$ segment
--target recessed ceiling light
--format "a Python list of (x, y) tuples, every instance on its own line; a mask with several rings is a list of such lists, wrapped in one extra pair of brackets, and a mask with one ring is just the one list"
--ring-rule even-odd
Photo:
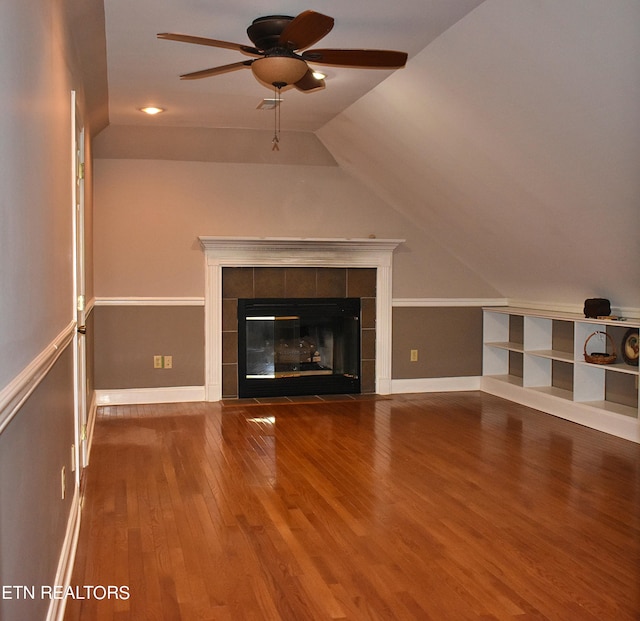
[(146, 107), (140, 108), (140, 111), (153, 116), (165, 111), (165, 109), (157, 107), (151, 106)]
[(326, 78), (326, 74), (323, 73), (319, 71), (313, 71), (312, 73), (313, 77), (319, 80), (322, 80)]

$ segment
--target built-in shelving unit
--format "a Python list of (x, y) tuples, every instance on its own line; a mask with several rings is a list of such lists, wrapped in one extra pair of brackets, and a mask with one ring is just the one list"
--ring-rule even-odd
[[(483, 309), (484, 315), (483, 342), (483, 390), (602, 431), (640, 443), (640, 424), (638, 415), (639, 391), (638, 385), (639, 367), (625, 363), (621, 354), (621, 346), (624, 335), (629, 328), (640, 328), (640, 320), (617, 321), (592, 319), (576, 314), (507, 307), (488, 307)], [(593, 332), (605, 332), (614, 342), (618, 356), (616, 362), (606, 365), (585, 362), (584, 344)], [(611, 350), (610, 339), (601, 333), (589, 339), (588, 352)]]

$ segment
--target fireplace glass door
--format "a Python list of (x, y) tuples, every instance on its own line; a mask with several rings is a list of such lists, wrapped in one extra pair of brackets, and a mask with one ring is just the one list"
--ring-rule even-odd
[(360, 393), (360, 300), (355, 298), (309, 299), (245, 299), (238, 302), (239, 382), (239, 397), (303, 395), (307, 394)]

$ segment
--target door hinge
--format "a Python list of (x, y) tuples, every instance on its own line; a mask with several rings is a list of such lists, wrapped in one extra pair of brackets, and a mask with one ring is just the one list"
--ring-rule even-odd
[(86, 424), (83, 424), (81, 430), (81, 440), (84, 441), (87, 439), (87, 431)]
[(85, 296), (80, 294), (77, 298), (77, 311), (81, 312), (85, 310)]
[(79, 162), (78, 165), (77, 175), (78, 179), (84, 179), (85, 175), (85, 166), (84, 162)]

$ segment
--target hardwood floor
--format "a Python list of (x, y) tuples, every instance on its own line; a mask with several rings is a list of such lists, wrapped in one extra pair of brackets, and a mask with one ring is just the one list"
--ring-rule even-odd
[(206, 403), (101, 408), (97, 422), (86, 483), (81, 533), (72, 584), (124, 587), (117, 597), (67, 599), (66, 620), (274, 621), (357, 620), (490, 620), (623, 621), (640, 619), (640, 446), (477, 392), (261, 405)]

